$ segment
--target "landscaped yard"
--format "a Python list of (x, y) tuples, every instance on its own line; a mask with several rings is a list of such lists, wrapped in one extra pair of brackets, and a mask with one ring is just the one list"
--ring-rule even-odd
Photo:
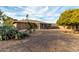
[(17, 51), (18, 52), (37, 52), (35, 51), (39, 52), (42, 51), (43, 52), (58, 51), (79, 51), (79, 34), (75, 34), (63, 33), (59, 30), (58, 29), (54, 29), (52, 30), (40, 30), (35, 32), (30, 35), (30, 37), (26, 37), (26, 39), (18, 40), (12, 40), (0, 41), (0, 51), (4, 51), (2, 52), (6, 51), (6, 52), (10, 51), (13, 52), (11, 51), (15, 52)]

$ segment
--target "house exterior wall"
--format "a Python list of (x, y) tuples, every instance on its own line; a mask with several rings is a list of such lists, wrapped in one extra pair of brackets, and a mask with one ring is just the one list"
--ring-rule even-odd
[(18, 22), (16, 23), (14, 23), (14, 27), (19, 30), (26, 29), (26, 23)]
[[(17, 28), (19, 30), (26, 29), (27, 26), (26, 25), (27, 22), (23, 22), (17, 21), (19, 22), (14, 22), (14, 24), (13, 24), (15, 28)], [(36, 25), (37, 23), (37, 29), (51, 29), (52, 28), (51, 25), (52, 24), (44, 23), (35, 22)], [(32, 23), (34, 23), (33, 21)]]
[(43, 29), (52, 29), (52, 25), (47, 23), (40, 23), (40, 28)]
[(15, 26), (13, 27), (17, 28), (17, 24), (16, 23), (12, 25)]
[(37, 24), (37, 28), (39, 31), (40, 27), (40, 23), (36, 23)]

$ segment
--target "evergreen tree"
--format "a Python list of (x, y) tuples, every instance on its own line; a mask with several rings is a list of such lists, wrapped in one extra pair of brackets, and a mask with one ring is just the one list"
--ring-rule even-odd
[(69, 26), (73, 28), (74, 26), (76, 29), (77, 30), (79, 23), (79, 9), (70, 9), (72, 10), (67, 10), (62, 13), (61, 14), (59, 18), (56, 23), (58, 24), (56, 25), (65, 26)]

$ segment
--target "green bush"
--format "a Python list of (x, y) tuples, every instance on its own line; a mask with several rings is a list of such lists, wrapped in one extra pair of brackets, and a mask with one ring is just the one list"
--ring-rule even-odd
[(59, 18), (56, 23), (58, 26), (64, 26), (62, 27), (68, 26), (74, 31), (79, 31), (78, 27), (79, 25), (79, 9), (69, 9), (71, 10), (66, 10), (62, 13), (61, 14)]
[(26, 27), (27, 25), (26, 29), (27, 29), (29, 33), (31, 33), (36, 30), (38, 26), (37, 25), (36, 23), (27, 22)]
[(4, 40), (13, 39), (22, 39), (28, 36), (30, 36), (26, 33), (22, 32), (20, 32), (14, 28), (6, 26), (2, 26), (4, 27), (0, 27), (0, 40)]

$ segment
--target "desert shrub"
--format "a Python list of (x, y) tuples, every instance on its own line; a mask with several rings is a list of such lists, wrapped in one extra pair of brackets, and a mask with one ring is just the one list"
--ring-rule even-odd
[(26, 27), (27, 25), (26, 29), (30, 32), (28, 33), (31, 33), (36, 30), (38, 26), (37, 25), (36, 23), (27, 22)]
[(30, 36), (26, 33), (22, 32), (20, 32), (14, 28), (6, 26), (2, 26), (4, 27), (0, 27), (0, 40), (4, 40), (15, 39), (22, 39), (28, 36)]
[(19, 32), (15, 34), (15, 39), (22, 39), (26, 37), (27, 35), (27, 37), (30, 36), (26, 33), (22, 32)]

